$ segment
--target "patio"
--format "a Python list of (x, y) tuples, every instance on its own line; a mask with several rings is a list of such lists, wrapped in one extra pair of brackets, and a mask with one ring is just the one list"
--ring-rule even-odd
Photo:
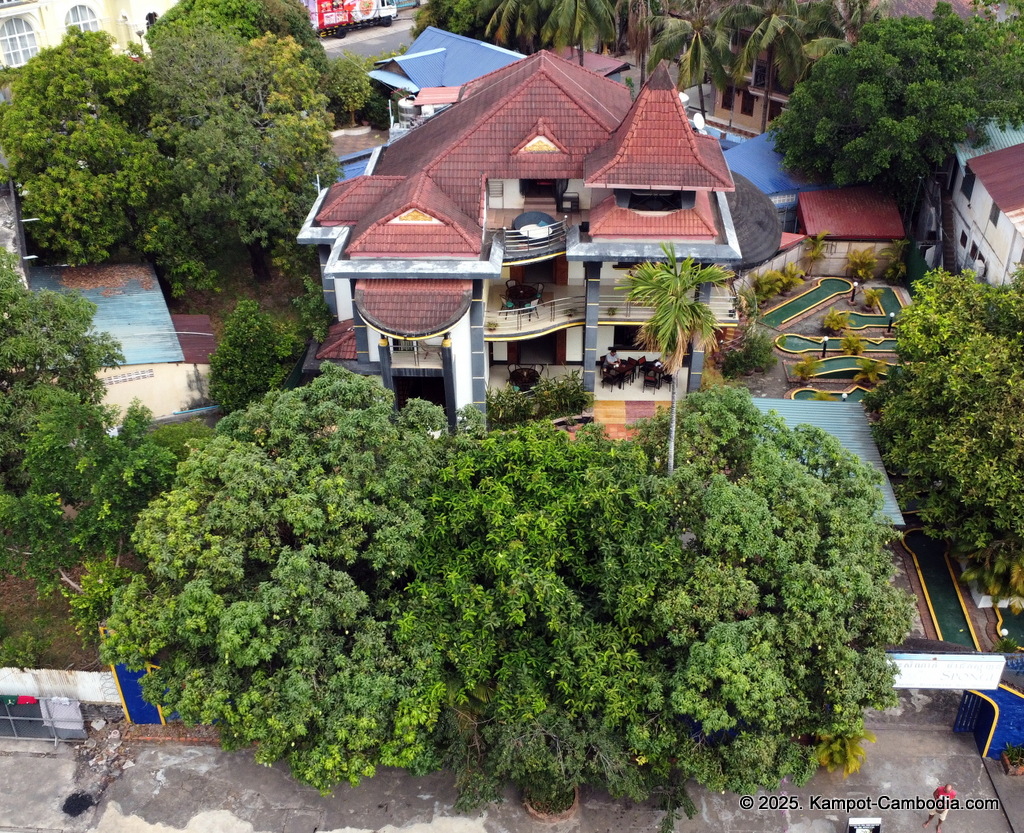
[[(620, 388), (601, 385), (599, 375), (597, 388), (594, 393), (595, 405), (602, 402), (628, 402), (637, 401), (652, 402), (667, 405), (671, 399), (671, 387), (667, 382), (660, 389), (644, 388), (641, 374), (633, 383), (626, 383)], [(492, 364), (489, 371), (488, 386), (492, 388), (502, 388), (509, 384), (509, 366), (502, 364)], [(569, 375), (573, 372), (582, 373), (581, 365), (541, 365), (540, 374), (542, 378), (556, 378)], [(679, 391), (685, 391), (687, 382), (687, 371), (684, 367), (676, 376)]]

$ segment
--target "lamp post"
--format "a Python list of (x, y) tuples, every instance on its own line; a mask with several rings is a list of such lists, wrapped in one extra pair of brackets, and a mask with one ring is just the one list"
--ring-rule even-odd
[(847, 392), (843, 392), (841, 396), (842, 401), (846, 402), (848, 398), (848, 394)]
[(888, 321), (886, 333), (891, 332), (893, 325), (895, 314), (895, 312), (890, 312), (888, 317)]
[(822, 350), (821, 357), (824, 358), (826, 354), (829, 338), (827, 335), (822, 338)]
[(852, 289), (850, 299), (851, 304), (854, 303), (859, 285), (859, 281), (854, 281), (852, 285)]

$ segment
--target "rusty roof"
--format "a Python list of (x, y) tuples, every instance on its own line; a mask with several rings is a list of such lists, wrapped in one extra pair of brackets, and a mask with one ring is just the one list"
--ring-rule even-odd
[(345, 320), (333, 323), (328, 329), (327, 335), (314, 356), (319, 360), (340, 360), (355, 361), (357, 356), (355, 331), (353, 319), (345, 319)]
[(1024, 176), (1021, 172), (1024, 167), (1024, 143), (972, 158), (968, 164), (1000, 210), (1008, 217), (1015, 227), (1024, 230)]
[(859, 240), (886, 240), (901, 239), (906, 235), (902, 219), (895, 200), (868, 186), (807, 192), (798, 194), (798, 212), (804, 231), (811, 236), (826, 231), (828, 237), (836, 239)]
[(208, 315), (193, 315), (171, 314), (171, 320), (183, 354), (185, 362), (195, 364), (209, 364), (210, 356), (216, 349), (216, 340), (213, 330), (212, 321)]
[(355, 282), (354, 301), (365, 321), (378, 331), (394, 337), (417, 338), (443, 334), (458, 322), (469, 309), (472, 299), (472, 280), (426, 279), (361, 279)]
[(585, 162), (585, 180), (589, 187), (646, 189), (651, 188), (732, 191), (734, 184), (719, 142), (712, 137), (698, 134), (690, 126), (686, 112), (668, 72), (666, 64), (662, 62), (647, 81), (626, 117), (609, 140), (590, 154)]

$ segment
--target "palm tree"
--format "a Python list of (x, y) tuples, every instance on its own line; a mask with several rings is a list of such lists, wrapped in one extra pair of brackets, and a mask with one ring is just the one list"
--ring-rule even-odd
[(813, 61), (832, 52), (847, 50), (859, 41), (863, 29), (867, 24), (880, 20), (887, 12), (891, 4), (890, 0), (831, 0), (831, 2), (815, 3), (813, 12), (825, 26), (833, 31), (811, 40), (804, 48), (805, 55)]
[(662, 60), (679, 61), (678, 89), (683, 90), (697, 84), (700, 112), (706, 116), (706, 109), (703, 85), (705, 78), (710, 76), (712, 82), (720, 92), (729, 84), (729, 67), (732, 57), (729, 47), (729, 35), (723, 25), (723, 16), (727, 7), (723, 0), (671, 0), (663, 6), (664, 14), (654, 20), (654, 39), (650, 62), (651, 68)]
[(677, 400), (677, 376), (692, 343), (707, 351), (715, 346), (718, 326), (714, 313), (708, 305), (696, 299), (696, 293), (703, 284), (724, 285), (736, 275), (732, 272), (718, 265), (702, 266), (691, 258), (679, 261), (672, 245), (663, 242), (661, 247), (666, 261), (657, 263), (647, 262), (636, 267), (621, 288), (627, 290), (629, 302), (655, 310), (651, 318), (641, 326), (637, 338), (637, 345), (645, 350), (662, 353), (661, 360), (667, 373), (671, 374), (671, 401), (667, 468), (670, 476), (674, 470)]
[(995, 540), (980, 550), (973, 552), (969, 555), (970, 565), (962, 572), (962, 578), (966, 581), (976, 580), (984, 592), (992, 597), (995, 602), (1008, 600), (1014, 613), (1020, 614), (1024, 608), (1024, 541), (1017, 535), (1010, 533), (1004, 538)]
[(579, 66), (584, 65), (584, 42), (588, 40), (610, 40), (614, 38), (615, 28), (615, 18), (613, 6), (609, 0), (553, 0), (549, 15), (541, 30), (542, 38), (556, 47), (575, 46), (579, 50)]
[(762, 53), (766, 54), (765, 96), (762, 117), (761, 132), (766, 131), (771, 93), (777, 80), (790, 87), (802, 78), (811, 63), (804, 52), (804, 42), (812, 32), (812, 22), (819, 28), (824, 26), (824, 22), (810, 13), (811, 3), (801, 3), (797, 0), (749, 0), (731, 7), (727, 15), (728, 24), (736, 30), (750, 32), (740, 52), (734, 68), (734, 79), (743, 79), (749, 74)]
[(549, 0), (498, 0), (482, 10), (482, 14), (491, 14), (486, 29), (487, 37), (493, 37), (496, 43), (509, 47), (517, 47), (528, 53), (535, 52), (543, 24), (547, 18), (550, 8)]
[(815, 265), (825, 258), (827, 245), (828, 245), (825, 238), (830, 234), (826, 229), (817, 234), (809, 237), (804, 242), (804, 258), (808, 264), (807, 274), (811, 274)]
[(870, 384), (876, 384), (886, 376), (888, 368), (888, 364), (884, 361), (870, 358), (859, 358), (856, 363), (859, 369), (852, 379), (856, 382), (864, 382)]
[(629, 49), (637, 57), (637, 64), (640, 69), (640, 87), (645, 83), (647, 72), (647, 61), (651, 46), (652, 30), (654, 19), (652, 15), (651, 0), (618, 0), (615, 10), (620, 11), (624, 5), (626, 9), (626, 43)]

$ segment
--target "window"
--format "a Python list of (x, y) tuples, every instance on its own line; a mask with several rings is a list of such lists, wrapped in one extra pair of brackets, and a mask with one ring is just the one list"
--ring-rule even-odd
[(613, 342), (615, 347), (620, 350), (631, 351), (638, 349), (636, 339), (640, 329), (640, 326), (616, 325), (613, 331)]
[(753, 116), (755, 101), (755, 96), (747, 90), (743, 90), (742, 94), (741, 109), (741, 114), (748, 116)]
[(972, 260), (976, 260), (978, 256), (978, 248), (977, 244), (972, 244), (970, 250), (970, 257)]
[(65, 26), (69, 28), (76, 27), (86, 32), (95, 31), (99, 31), (100, 27), (99, 20), (94, 12), (90, 7), (83, 5), (76, 5), (71, 8), (66, 17), (65, 22)]
[(772, 100), (769, 103), (769, 110), (768, 121), (771, 122), (783, 112), (783, 102)]
[(1001, 212), (998, 206), (993, 202), (990, 210), (989, 219), (990, 222), (994, 228), (998, 226), (999, 219)]
[(959, 239), (960, 247), (966, 249), (968, 241), (967, 233), (962, 231)]
[(755, 65), (753, 72), (753, 77), (752, 86), (756, 88), (763, 88), (766, 86), (767, 76), (767, 65), (758, 61)]
[(961, 192), (969, 201), (973, 192), (974, 183), (976, 178), (974, 172), (965, 172), (960, 187)]
[(38, 48), (35, 35), (30, 24), (21, 18), (9, 18), (0, 28), (0, 49), (2, 49), (3, 61), (8, 66), (15, 67), (22, 66), (38, 53)]
[(721, 93), (721, 108), (724, 110), (732, 111), (734, 104), (734, 100), (735, 88), (730, 85)]

